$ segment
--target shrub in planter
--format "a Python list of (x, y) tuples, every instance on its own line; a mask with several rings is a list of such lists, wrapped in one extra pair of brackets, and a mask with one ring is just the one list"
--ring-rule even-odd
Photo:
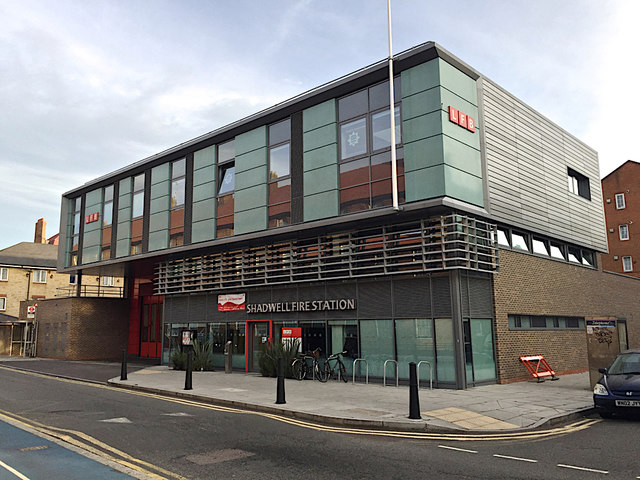
[(179, 349), (175, 349), (171, 354), (170, 359), (170, 365), (176, 370), (185, 370), (186, 368), (187, 356), (185, 352), (181, 352)]
[(215, 370), (213, 362), (213, 343), (211, 339), (204, 342), (200, 342), (196, 339), (193, 343), (193, 370), (196, 371), (200, 370), (209, 371), (213, 371)]
[(277, 377), (278, 358), (282, 357), (284, 362), (286, 378), (293, 378), (291, 366), (292, 362), (297, 356), (300, 343), (297, 339), (296, 341), (284, 343), (282, 342), (268, 344), (264, 351), (259, 353), (258, 360), (260, 372), (262, 376), (271, 377)]

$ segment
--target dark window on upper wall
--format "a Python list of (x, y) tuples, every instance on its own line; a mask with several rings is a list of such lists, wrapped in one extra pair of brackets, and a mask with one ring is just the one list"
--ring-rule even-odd
[(103, 189), (103, 203), (102, 226), (101, 253), (101, 259), (106, 260), (111, 258), (111, 240), (113, 216), (113, 208), (114, 186), (111, 185)]
[(590, 191), (589, 179), (585, 176), (570, 168), (568, 168), (568, 187), (569, 191), (582, 197), (588, 200), (591, 200)]
[(269, 126), (269, 149), (268, 153), (269, 157), (268, 202), (268, 228), (274, 228), (291, 224), (291, 195), (290, 156), (291, 124), (290, 119)]
[(172, 247), (183, 245), (184, 241), (184, 218), (186, 163), (186, 159), (183, 158), (171, 163), (171, 179), (170, 222), (170, 227), (169, 246)]
[[(341, 98), (338, 102), (339, 115), (340, 169), (340, 213), (344, 214), (392, 205), (391, 154), (391, 137), (389, 103), (389, 82), (384, 82)], [(395, 130), (397, 150), (397, 174), (399, 202), (404, 202), (404, 160), (401, 133), (400, 97), (400, 81), (399, 77), (394, 80), (395, 118)]]
[(217, 197), (216, 220), (216, 233), (217, 239), (234, 235), (234, 201), (235, 179), (235, 142), (232, 140), (218, 146), (218, 177)]
[(131, 239), (130, 254), (133, 255), (142, 253), (143, 218), (142, 218), (144, 211), (144, 193), (145, 175), (141, 174), (133, 177), (132, 214), (131, 212)]

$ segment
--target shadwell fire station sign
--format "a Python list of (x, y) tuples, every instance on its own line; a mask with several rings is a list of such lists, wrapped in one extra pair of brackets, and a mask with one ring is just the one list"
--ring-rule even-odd
[(245, 303), (245, 293), (241, 294), (230, 294), (218, 295), (218, 311), (239, 311), (246, 310), (247, 314), (264, 313), (310, 312), (327, 311), (335, 311), (356, 310), (356, 300), (351, 298), (347, 298), (324, 300), (294, 301), (288, 302)]

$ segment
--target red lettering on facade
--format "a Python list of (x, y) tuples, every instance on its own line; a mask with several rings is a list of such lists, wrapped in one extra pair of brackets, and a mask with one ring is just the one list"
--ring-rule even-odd
[(458, 123), (458, 110), (451, 106), (449, 106), (449, 120), (455, 123)]
[(467, 119), (467, 129), (472, 132), (475, 132), (475, 121), (473, 117), (468, 116)]

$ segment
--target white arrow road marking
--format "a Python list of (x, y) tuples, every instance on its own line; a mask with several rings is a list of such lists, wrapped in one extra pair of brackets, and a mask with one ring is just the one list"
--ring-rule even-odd
[(584, 467), (573, 466), (569, 465), (562, 464), (558, 464), (557, 466), (563, 468), (565, 468), (577, 470), (590, 472), (604, 474), (608, 474), (609, 472), (607, 471), (592, 469)]
[(479, 452), (476, 452), (478, 451), (459, 448), (448, 446), (442, 445), (438, 445), (438, 448), (448, 449), (451, 450), (469, 453), (473, 453), (475, 454)]
[(499, 458), (514, 460), (528, 462), (533, 463), (537, 463), (538, 461), (534, 459), (530, 459), (519, 457), (507, 456), (505, 455), (495, 454), (492, 456)]
[(128, 418), (124, 417), (117, 417), (119, 418), (114, 418), (110, 419), (100, 420), (100, 422), (111, 423), (118, 423), (125, 424), (132, 423)]

